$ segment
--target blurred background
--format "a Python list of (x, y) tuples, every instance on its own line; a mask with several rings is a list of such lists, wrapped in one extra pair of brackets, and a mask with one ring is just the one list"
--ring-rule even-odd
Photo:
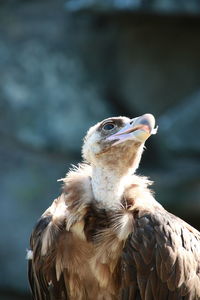
[(81, 160), (80, 153), (82, 141), (87, 129), (96, 122), (110, 116), (123, 115), (133, 117), (149, 112), (155, 115), (159, 129), (158, 134), (148, 141), (138, 173), (148, 176), (155, 181), (153, 188), (156, 193), (156, 199), (169, 210), (200, 229), (200, 3), (196, 0), (73, 0), (1, 0), (0, 5), (0, 188), (1, 195), (0, 204), (0, 296), (1, 300), (16, 299), (30, 299), (27, 282), (25, 257), (32, 228), (38, 218), (60, 192), (61, 188), (58, 179), (64, 176), (71, 163), (75, 164)]

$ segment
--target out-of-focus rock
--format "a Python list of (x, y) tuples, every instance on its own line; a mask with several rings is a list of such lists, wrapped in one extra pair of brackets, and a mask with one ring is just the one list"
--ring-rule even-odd
[(182, 23), (180, 19), (149, 19), (148, 25), (144, 22), (145, 18), (135, 19), (135, 24), (133, 18), (127, 15), (127, 19), (122, 17), (120, 25), (121, 30), (118, 34), (118, 45), (123, 45), (123, 47), (119, 47), (116, 53), (116, 71), (117, 89), (123, 100), (124, 105), (128, 108), (132, 107), (139, 113), (150, 112), (159, 117), (175, 105), (181, 105), (182, 100), (200, 87), (200, 77), (198, 76), (200, 68), (200, 40), (197, 38), (200, 31), (199, 23), (190, 23), (191, 32)]
[[(89, 81), (88, 77), (87, 70), (83, 68), (82, 63), (77, 57), (66, 57), (65, 53), (60, 49), (52, 51), (48, 39), (46, 44), (42, 43), (40, 39), (35, 39), (31, 36), (18, 42), (18, 35), (11, 43), (5, 41), (0, 41), (0, 85), (2, 101), (0, 106), (1, 110), (0, 128), (0, 132), (16, 139), (20, 142), (36, 149), (49, 149), (55, 151), (76, 151), (80, 148), (83, 135), (88, 128), (97, 121), (109, 115), (109, 105), (99, 97), (95, 82)], [(17, 51), (18, 55), (14, 55)]]
[(159, 0), (153, 1), (145, 0), (105, 0), (107, 1), (99, 0), (66, 0), (66, 10), (78, 12), (82, 11), (99, 12), (103, 12), (128, 11), (135, 12), (133, 11), (139, 12), (137, 11), (143, 12), (166, 13), (178, 13), (199, 14), (200, 12), (200, 5), (198, 0), (178, 0), (180, 1), (172, 0)]
[(178, 105), (176, 105), (169, 110), (164, 113), (159, 119), (160, 131), (164, 145), (167, 151), (187, 157), (191, 157), (200, 153), (200, 92), (196, 92), (196, 93), (186, 99)]

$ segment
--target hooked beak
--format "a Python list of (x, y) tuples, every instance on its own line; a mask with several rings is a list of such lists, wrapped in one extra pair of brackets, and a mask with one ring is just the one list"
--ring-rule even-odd
[(116, 133), (108, 137), (107, 140), (111, 141), (115, 141), (112, 145), (116, 145), (128, 140), (135, 140), (142, 143), (146, 141), (150, 135), (155, 134), (157, 133), (158, 125), (155, 129), (155, 119), (153, 115), (151, 114), (145, 114), (141, 116), (133, 119), (126, 125), (126, 126)]

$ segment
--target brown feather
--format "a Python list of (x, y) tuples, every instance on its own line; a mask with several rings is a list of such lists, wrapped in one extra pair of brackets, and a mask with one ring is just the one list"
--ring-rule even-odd
[(124, 193), (122, 205), (114, 211), (102, 208), (94, 199), (90, 181), (91, 171), (89, 166), (84, 166), (77, 170), (69, 173), (65, 179), (62, 195), (52, 203), (51, 207), (44, 213), (34, 229), (31, 239), (31, 249), (33, 253), (33, 259), (29, 261), (29, 279), (35, 300), (52, 300), (57, 299), (84, 300), (118, 300), (153, 299), (157, 300), (170, 299), (200, 299), (200, 234), (184, 222), (167, 212), (154, 200), (148, 188), (148, 180), (134, 175)]

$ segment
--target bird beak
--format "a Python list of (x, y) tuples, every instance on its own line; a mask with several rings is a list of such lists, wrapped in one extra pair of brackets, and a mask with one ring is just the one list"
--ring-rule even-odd
[(155, 134), (157, 133), (158, 125), (155, 129), (155, 119), (153, 115), (151, 114), (145, 114), (141, 116), (133, 119), (131, 119), (131, 120), (128, 124), (119, 131), (116, 133), (108, 137), (107, 140), (112, 141), (116, 141), (112, 144), (114, 145), (119, 144), (125, 141), (130, 140), (134, 140), (142, 143), (146, 141), (150, 135)]

